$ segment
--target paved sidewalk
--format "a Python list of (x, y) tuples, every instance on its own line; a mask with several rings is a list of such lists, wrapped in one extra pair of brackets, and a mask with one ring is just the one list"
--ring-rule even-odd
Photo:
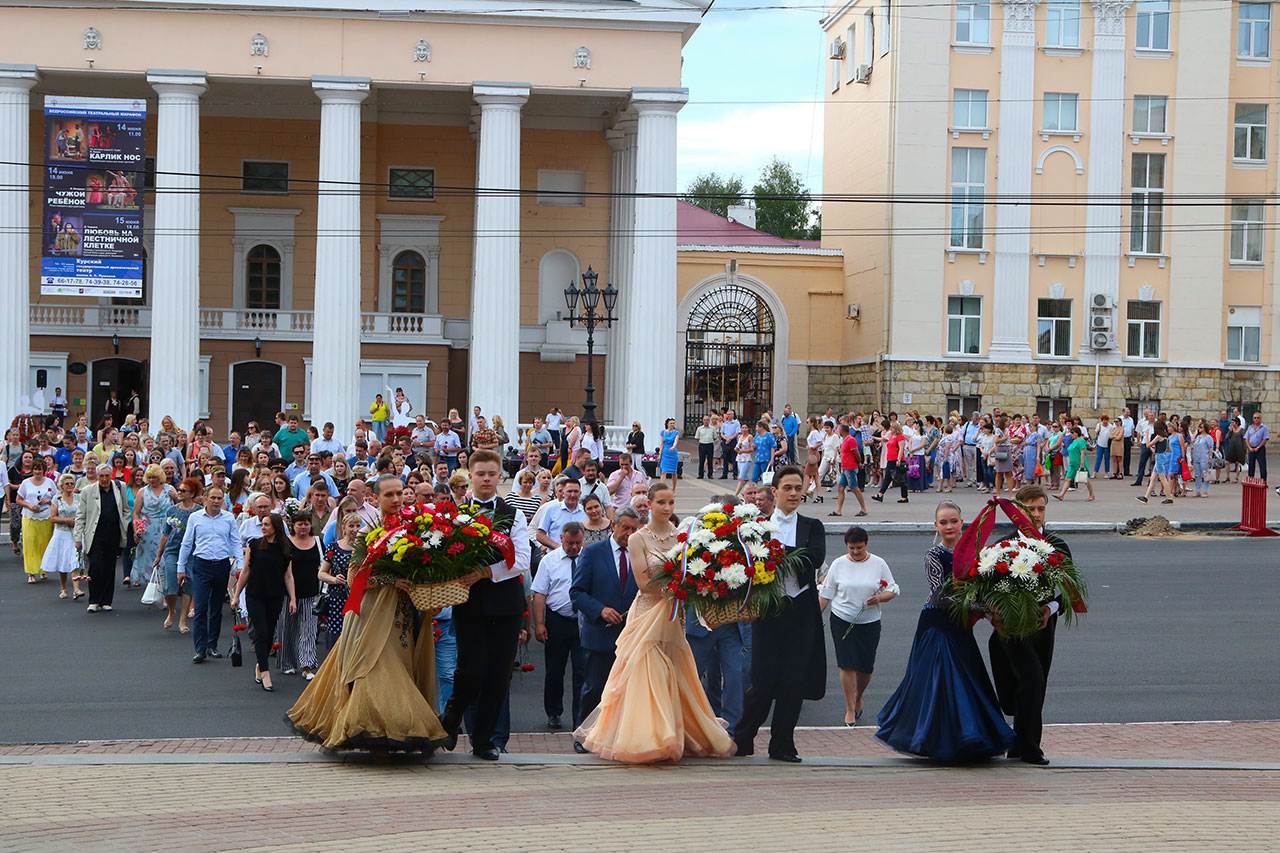
[[(614, 850), (809, 849), (970, 851), (977, 849), (1223, 851), (1276, 849), (1274, 830), (1280, 818), (1280, 770), (1090, 769), (1037, 768), (1001, 761), (973, 768), (944, 768), (921, 762), (855, 767), (780, 765), (763, 760), (696, 761), (680, 766), (634, 767), (546, 756), (541, 763), (421, 762), (343, 762), (300, 758), (296, 739), (82, 744), (6, 748), (1, 759), (0, 850), (273, 850), (396, 851)], [(1280, 758), (1280, 722), (1051, 727), (1045, 745), (1055, 750), (1181, 756)], [(9, 764), (24, 748), (33, 760), (60, 750), (167, 759), (170, 751), (212, 750), (203, 763)], [(857, 753), (873, 747), (869, 730), (808, 730), (801, 734), (801, 746)], [(225, 763), (249, 750), (289, 750), (261, 764)], [(517, 744), (547, 747), (552, 736), (528, 736)]]

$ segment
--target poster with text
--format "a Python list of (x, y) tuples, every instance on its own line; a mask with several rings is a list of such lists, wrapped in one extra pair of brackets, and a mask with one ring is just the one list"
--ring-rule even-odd
[(142, 202), (145, 155), (145, 100), (46, 96), (44, 160), (46, 165), (42, 233), (41, 294), (142, 298), (144, 268)]

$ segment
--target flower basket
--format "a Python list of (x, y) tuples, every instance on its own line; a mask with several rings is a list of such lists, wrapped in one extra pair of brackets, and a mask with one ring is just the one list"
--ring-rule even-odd
[(420, 584), (414, 585), (408, 596), (418, 611), (428, 611), (437, 610), (465, 603), (469, 597), (469, 588), (461, 583), (454, 581), (440, 583)]
[(755, 618), (754, 610), (749, 607), (743, 608), (740, 601), (713, 601), (703, 602), (696, 607), (698, 615), (708, 628), (713, 630), (723, 625), (744, 621), (749, 621)]

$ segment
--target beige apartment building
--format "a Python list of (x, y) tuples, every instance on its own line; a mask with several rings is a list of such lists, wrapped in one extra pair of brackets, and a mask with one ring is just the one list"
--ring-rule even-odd
[(827, 78), (823, 193), (848, 198), (823, 202), (823, 246), (843, 249), (849, 322), (830, 348), (831, 360), (809, 361), (810, 400), (937, 410), (1002, 407), (1018, 411), (1114, 411), (1129, 402), (1200, 414), (1233, 403), (1273, 410), (1280, 404), (1280, 277), (1277, 273), (1276, 210), (1280, 60), (1273, 58), (1273, 6), (1265, 2), (1196, 3), (1159, 0), (1019, 0), (897, 5), (890, 0), (856, 0), (831, 8), (825, 18)]

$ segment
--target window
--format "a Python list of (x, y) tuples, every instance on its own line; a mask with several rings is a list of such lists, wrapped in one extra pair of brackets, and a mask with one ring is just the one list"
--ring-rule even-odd
[(948, 300), (948, 335), (947, 352), (954, 354), (978, 354), (980, 350), (981, 336), (981, 300), (977, 297), (966, 297), (950, 296)]
[(1137, 26), (1136, 47), (1141, 49), (1168, 51), (1170, 46), (1170, 0), (1139, 0), (1137, 14)]
[(1269, 58), (1270, 3), (1241, 2), (1239, 6), (1237, 56), (1241, 58), (1264, 59)]
[(950, 242), (951, 248), (963, 248), (978, 249), (983, 248), (985, 171), (985, 149), (967, 148), (952, 148), (952, 200)]
[(1127, 324), (1128, 340), (1127, 355), (1131, 358), (1156, 359), (1160, 358), (1160, 303), (1152, 301), (1138, 301), (1134, 300), (1127, 303)]
[(1133, 126), (1133, 133), (1158, 134), (1166, 134), (1167, 96), (1138, 95), (1134, 97)]
[(880, 55), (882, 56), (888, 53), (890, 49), (891, 33), (891, 4), (892, 0), (883, 0), (880, 4), (881, 16), (881, 23), (879, 37), (880, 41), (879, 48)]
[(1040, 417), (1042, 424), (1056, 419), (1060, 414), (1070, 414), (1070, 399), (1064, 398), (1038, 397), (1036, 401), (1036, 412)]
[(1259, 162), (1266, 160), (1267, 106), (1262, 104), (1237, 104), (1235, 108), (1234, 138), (1233, 155), (1235, 159)]
[(954, 128), (987, 129), (987, 90), (956, 89), (954, 93), (953, 106), (953, 124)]
[(1146, 254), (1160, 254), (1162, 250), (1162, 230), (1163, 170), (1165, 155), (1136, 153), (1132, 155), (1132, 193), (1131, 197), (1130, 252)]
[(585, 173), (581, 171), (559, 170), (539, 170), (537, 175), (538, 185), (538, 206), (555, 206), (578, 207), (585, 206)]
[(1227, 330), (1227, 360), (1234, 361), (1256, 363), (1260, 361), (1261, 321), (1261, 307), (1231, 306), (1229, 310)]
[(285, 162), (245, 161), (242, 164), (242, 191), (247, 192), (276, 193), (288, 193), (289, 164)]
[(1048, 0), (1045, 47), (1076, 48), (1080, 46), (1080, 0)]
[(1071, 355), (1071, 300), (1063, 299), (1038, 299), (1037, 333), (1037, 351), (1039, 355), (1066, 356)]
[(854, 82), (857, 65), (856, 58), (856, 25), (852, 24), (846, 30), (846, 36), (845, 40), (846, 44), (845, 53), (846, 76), (847, 82)]
[(1230, 261), (1234, 263), (1261, 264), (1263, 259), (1263, 238), (1264, 224), (1263, 201), (1259, 199), (1233, 200), (1231, 213), (1230, 242)]
[(946, 398), (947, 413), (958, 412), (965, 420), (969, 419), (974, 412), (981, 412), (980, 398), (976, 396), (950, 396)]
[(279, 252), (270, 245), (260, 244), (250, 249), (246, 258), (246, 308), (258, 310), (279, 310), (281, 305), (281, 258)]
[(429, 200), (435, 198), (435, 187), (434, 183), (435, 175), (434, 169), (428, 168), (391, 168), (389, 172), (388, 191), (388, 197), (392, 199), (404, 199)]
[(1044, 96), (1044, 120), (1043, 129), (1049, 131), (1078, 131), (1077, 117), (1078, 95), (1073, 93), (1055, 93), (1047, 92)]
[(956, 22), (955, 41), (960, 44), (969, 44), (986, 45), (990, 44), (990, 26), (991, 8), (989, 2), (963, 2), (956, 5)]
[(403, 251), (396, 256), (392, 265), (392, 302), (391, 309), (393, 313), (413, 313), (420, 314), (426, 312), (426, 262), (422, 255), (415, 251)]

